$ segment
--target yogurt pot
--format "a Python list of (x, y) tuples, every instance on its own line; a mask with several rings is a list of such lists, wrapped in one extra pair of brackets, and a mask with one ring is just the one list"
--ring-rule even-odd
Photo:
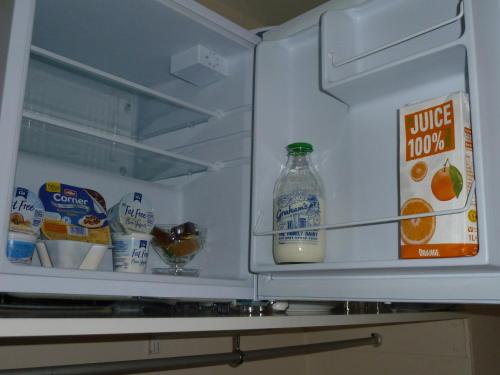
[(9, 260), (13, 263), (31, 265), (34, 251), (37, 239), (36, 235), (10, 231), (8, 235), (7, 248), (7, 256)]
[(139, 192), (132, 192), (122, 197), (121, 200), (108, 211), (108, 220), (113, 232), (130, 234), (133, 233), (150, 233), (154, 226), (155, 220), (151, 202)]
[(38, 196), (26, 188), (20, 187), (15, 187), (14, 194), (12, 202), (9, 227), (10, 231), (16, 232), (20, 232), (33, 235), (38, 235), (39, 233), (41, 224), (45, 215), (44, 207)]
[(110, 245), (111, 241), (109, 224), (107, 218), (105, 201), (101, 194), (93, 190), (65, 184), (55, 181), (43, 183), (39, 190), (39, 196), (45, 210), (45, 215), (40, 229), (41, 233), (41, 237), (45, 240), (58, 241), (75, 241), (79, 242), (106, 245)]
[(125, 234), (119, 233), (113, 233), (112, 236), (113, 247), (112, 251), (113, 265), (113, 271), (118, 272), (144, 273), (146, 267), (152, 235), (140, 233)]

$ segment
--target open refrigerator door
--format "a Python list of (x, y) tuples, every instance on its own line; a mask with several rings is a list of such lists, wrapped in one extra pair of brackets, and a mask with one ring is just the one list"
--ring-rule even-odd
[[(492, 16), (493, 2), (455, 1), (434, 2), (423, 0), (409, 3), (401, 1), (331, 2), (264, 35), (264, 41), (257, 47), (253, 170), (251, 270), (259, 274), (258, 297), (266, 299), (328, 299), (378, 301), (494, 302), (500, 300), (496, 286), (500, 277), (496, 233), (491, 229), (499, 206), (494, 187), (499, 180), (499, 173), (491, 162), (498, 136), (492, 121), (498, 114), (498, 107), (491, 102), (499, 93), (489, 81), (498, 82), (499, 73), (493, 62), (500, 59), (499, 44), (487, 35), (497, 26)], [(475, 178), (466, 181), (455, 174), (456, 185), (464, 186), (459, 205), (443, 205), (444, 209), (408, 212), (399, 204), (399, 178), (400, 111), (404, 106), (455, 93), (464, 92), (470, 106)], [(314, 228), (326, 231), (326, 257), (324, 262), (276, 264), (272, 254), (273, 236), (279, 234), (273, 228), (273, 185), (285, 161), (284, 146), (294, 142), (306, 142), (314, 145), (313, 161), (325, 184), (326, 224)], [(400, 254), (401, 233), (407, 223), (418, 228), (420, 222), (441, 223), (446, 215), (465, 215), (478, 226), (472, 240), (479, 242), (479, 251), (473, 256), (404, 259)], [(428, 137), (429, 143), (444, 150), (445, 145), (437, 135)], [(420, 236), (425, 243), (434, 234), (435, 226), (428, 226), (432, 233)], [(477, 216), (471, 213), (475, 193), (477, 200)], [(436, 256), (436, 250), (421, 253)]]

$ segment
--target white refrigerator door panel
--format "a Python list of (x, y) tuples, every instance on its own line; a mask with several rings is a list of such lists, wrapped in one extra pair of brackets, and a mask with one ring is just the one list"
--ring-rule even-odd
[[(255, 87), (251, 269), (259, 275), (257, 295), (262, 299), (407, 301), (500, 303), (500, 254), (498, 247), (500, 232), (496, 228), (500, 206), (500, 169), (496, 167), (498, 156), (500, 105), (500, 44), (495, 36), (500, 32), (497, 20), (500, 15), (498, 1), (445, 1), (433, 14), (431, 1), (419, 0), (406, 9), (401, 2), (375, 0), (361, 3), (352, 0), (352, 9), (347, 9), (344, 2), (339, 9), (333, 1), (322, 7), (322, 11), (345, 12), (328, 18), (339, 21), (321, 24), (321, 12), (312, 12), (302, 22), (300, 17), (270, 32), (257, 48)], [(315, 147), (313, 160), (324, 180), (327, 204), (326, 225), (398, 215), (398, 108), (406, 104), (460, 91), (469, 93), (474, 141), (474, 157), (479, 230), (479, 254), (473, 257), (407, 260), (399, 259), (398, 222), (327, 231), (327, 256), (324, 263), (275, 265), (272, 254), (272, 236), (254, 235), (272, 229), (272, 187), (285, 160), (285, 144), (295, 141), (311, 142)], [(346, 60), (378, 48), (380, 43), (388, 43), (446, 20), (453, 20), (437, 29), (337, 67), (325, 40), (325, 31), (337, 45), (347, 49), (342, 59)], [(359, 16), (375, 22), (371, 28), (352, 28)], [(414, 26), (392, 19), (403, 16), (405, 12), (414, 17)], [(395, 13), (382, 23), (385, 11)], [(317, 17), (316, 25), (311, 24), (311, 17)], [(347, 43), (350, 37), (355, 45)]]

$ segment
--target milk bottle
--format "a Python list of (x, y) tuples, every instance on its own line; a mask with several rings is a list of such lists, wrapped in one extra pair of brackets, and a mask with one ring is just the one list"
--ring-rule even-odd
[(274, 238), (274, 247), (273, 252), (276, 263), (322, 262), (325, 256), (325, 235), (324, 230), (307, 230), (308, 227), (323, 225), (325, 215), (324, 190), (320, 176), (311, 164), (310, 155), (313, 150), (312, 145), (307, 143), (294, 143), (287, 146), (288, 158), (286, 166), (282, 171), (274, 187), (274, 230), (294, 230), (289, 232), (276, 234)]

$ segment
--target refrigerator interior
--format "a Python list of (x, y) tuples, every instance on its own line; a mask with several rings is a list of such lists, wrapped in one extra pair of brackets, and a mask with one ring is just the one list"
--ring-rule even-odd
[[(480, 6), (472, 2), (452, 0), (439, 2), (420, 0), (409, 3), (402, 1), (367, 1), (351, 8), (332, 10), (323, 14), (317, 24), (297, 32), (297, 23), (284, 24), (279, 30), (265, 35), (262, 43), (257, 47), (253, 171), (251, 270), (265, 275), (259, 281), (260, 295), (283, 292), (296, 297), (307, 289), (312, 294), (335, 297), (338, 291), (326, 289), (339, 278), (390, 275), (394, 277), (420, 275), (490, 271), (498, 265), (498, 259), (488, 246), (486, 216), (492, 212), (484, 205), (488, 184), (483, 185), (483, 156), (492, 151), (481, 144), (483, 129), (478, 113), (479, 99), (476, 51), (486, 51), (491, 40), (481, 39), (476, 36), (488, 26), (477, 21), (489, 4)], [(286, 159), (285, 147), (288, 143), (302, 141), (314, 145), (313, 161), (324, 181), (327, 206), (326, 225), (398, 216), (399, 212), (398, 194), (398, 107), (462, 90), (470, 95), (471, 117), (474, 141), (474, 160), (477, 195), (480, 251), (475, 257), (405, 260), (399, 259), (399, 226), (397, 222), (331, 230), (327, 230), (327, 254), (324, 263), (275, 265), (272, 254), (272, 236), (258, 234), (272, 230), (273, 185)], [(304, 290), (293, 289), (299, 282), (293, 278), (303, 279)], [(343, 293), (340, 297), (355, 295), (355, 286)]]
[[(86, 1), (38, 0), (15, 184), (37, 191), (43, 181), (56, 180), (101, 191), (110, 207), (126, 192), (141, 190), (155, 205), (158, 222), (196, 222), (208, 227), (208, 245), (190, 265), (200, 269), (200, 278), (150, 275), (151, 267), (162, 265), (152, 251), (146, 275), (112, 273), (109, 252), (99, 272), (10, 265), (2, 252), (0, 267), (5, 292), (223, 299), (250, 298), (453, 301), (498, 301), (499, 256), (493, 244), (500, 242), (500, 232), (488, 228), (498, 221), (500, 172), (495, 164), (499, 127), (492, 126), (500, 116), (498, 102), (500, 50), (494, 36), (498, 28), (495, 16), (496, 1), (420, 0), (411, 2), (374, 0), (353, 2), (353, 8), (335, 0), (320, 9), (327, 12), (312, 11), (267, 33), (255, 51), (255, 94), (252, 88), (254, 49), (259, 40), (205, 11), (194, 11), (198, 5), (188, 0), (161, 0), (142, 3), (130, 0)], [(361, 226), (327, 231), (327, 257), (323, 264), (275, 264), (272, 255), (272, 236), (259, 236), (259, 232), (272, 230), (272, 195), (274, 183), (285, 160), (285, 144), (300, 140), (314, 144), (313, 160), (324, 180), (327, 205), (326, 224), (333, 224), (398, 215), (398, 107), (460, 90), (470, 95), (480, 250), (477, 256), (464, 258), (400, 260), (398, 223)], [(216, 82), (200, 88), (170, 74), (169, 59), (199, 45), (221, 56), (229, 69)], [(248, 269), (260, 275), (257, 285)], [(255, 103), (252, 126), (252, 99)]]
[[(157, 223), (176, 224), (191, 221), (208, 228), (206, 246), (188, 266), (199, 269), (199, 277), (152, 275), (151, 268), (166, 266), (151, 248), (145, 274), (113, 273), (110, 249), (97, 271), (88, 271), (38, 267), (36, 258), (32, 266), (10, 264), (2, 252), (2, 272), (23, 277), (6, 291), (90, 295), (136, 296), (232, 299), (253, 297), (254, 280), (248, 269), (250, 173), (252, 110), (253, 49), (258, 39), (245, 31), (232, 32), (236, 27), (192, 2), (158, 1), (81, 1), (39, 0), (36, 7), (15, 183), (36, 193), (45, 181), (55, 181), (96, 190), (105, 198), (108, 208), (114, 205), (125, 193), (140, 191), (152, 202)], [(196, 79), (207, 78), (213, 82), (199, 86), (170, 74), (170, 58), (199, 45), (214, 53), (227, 70), (213, 81), (212, 71), (187, 72)]]

